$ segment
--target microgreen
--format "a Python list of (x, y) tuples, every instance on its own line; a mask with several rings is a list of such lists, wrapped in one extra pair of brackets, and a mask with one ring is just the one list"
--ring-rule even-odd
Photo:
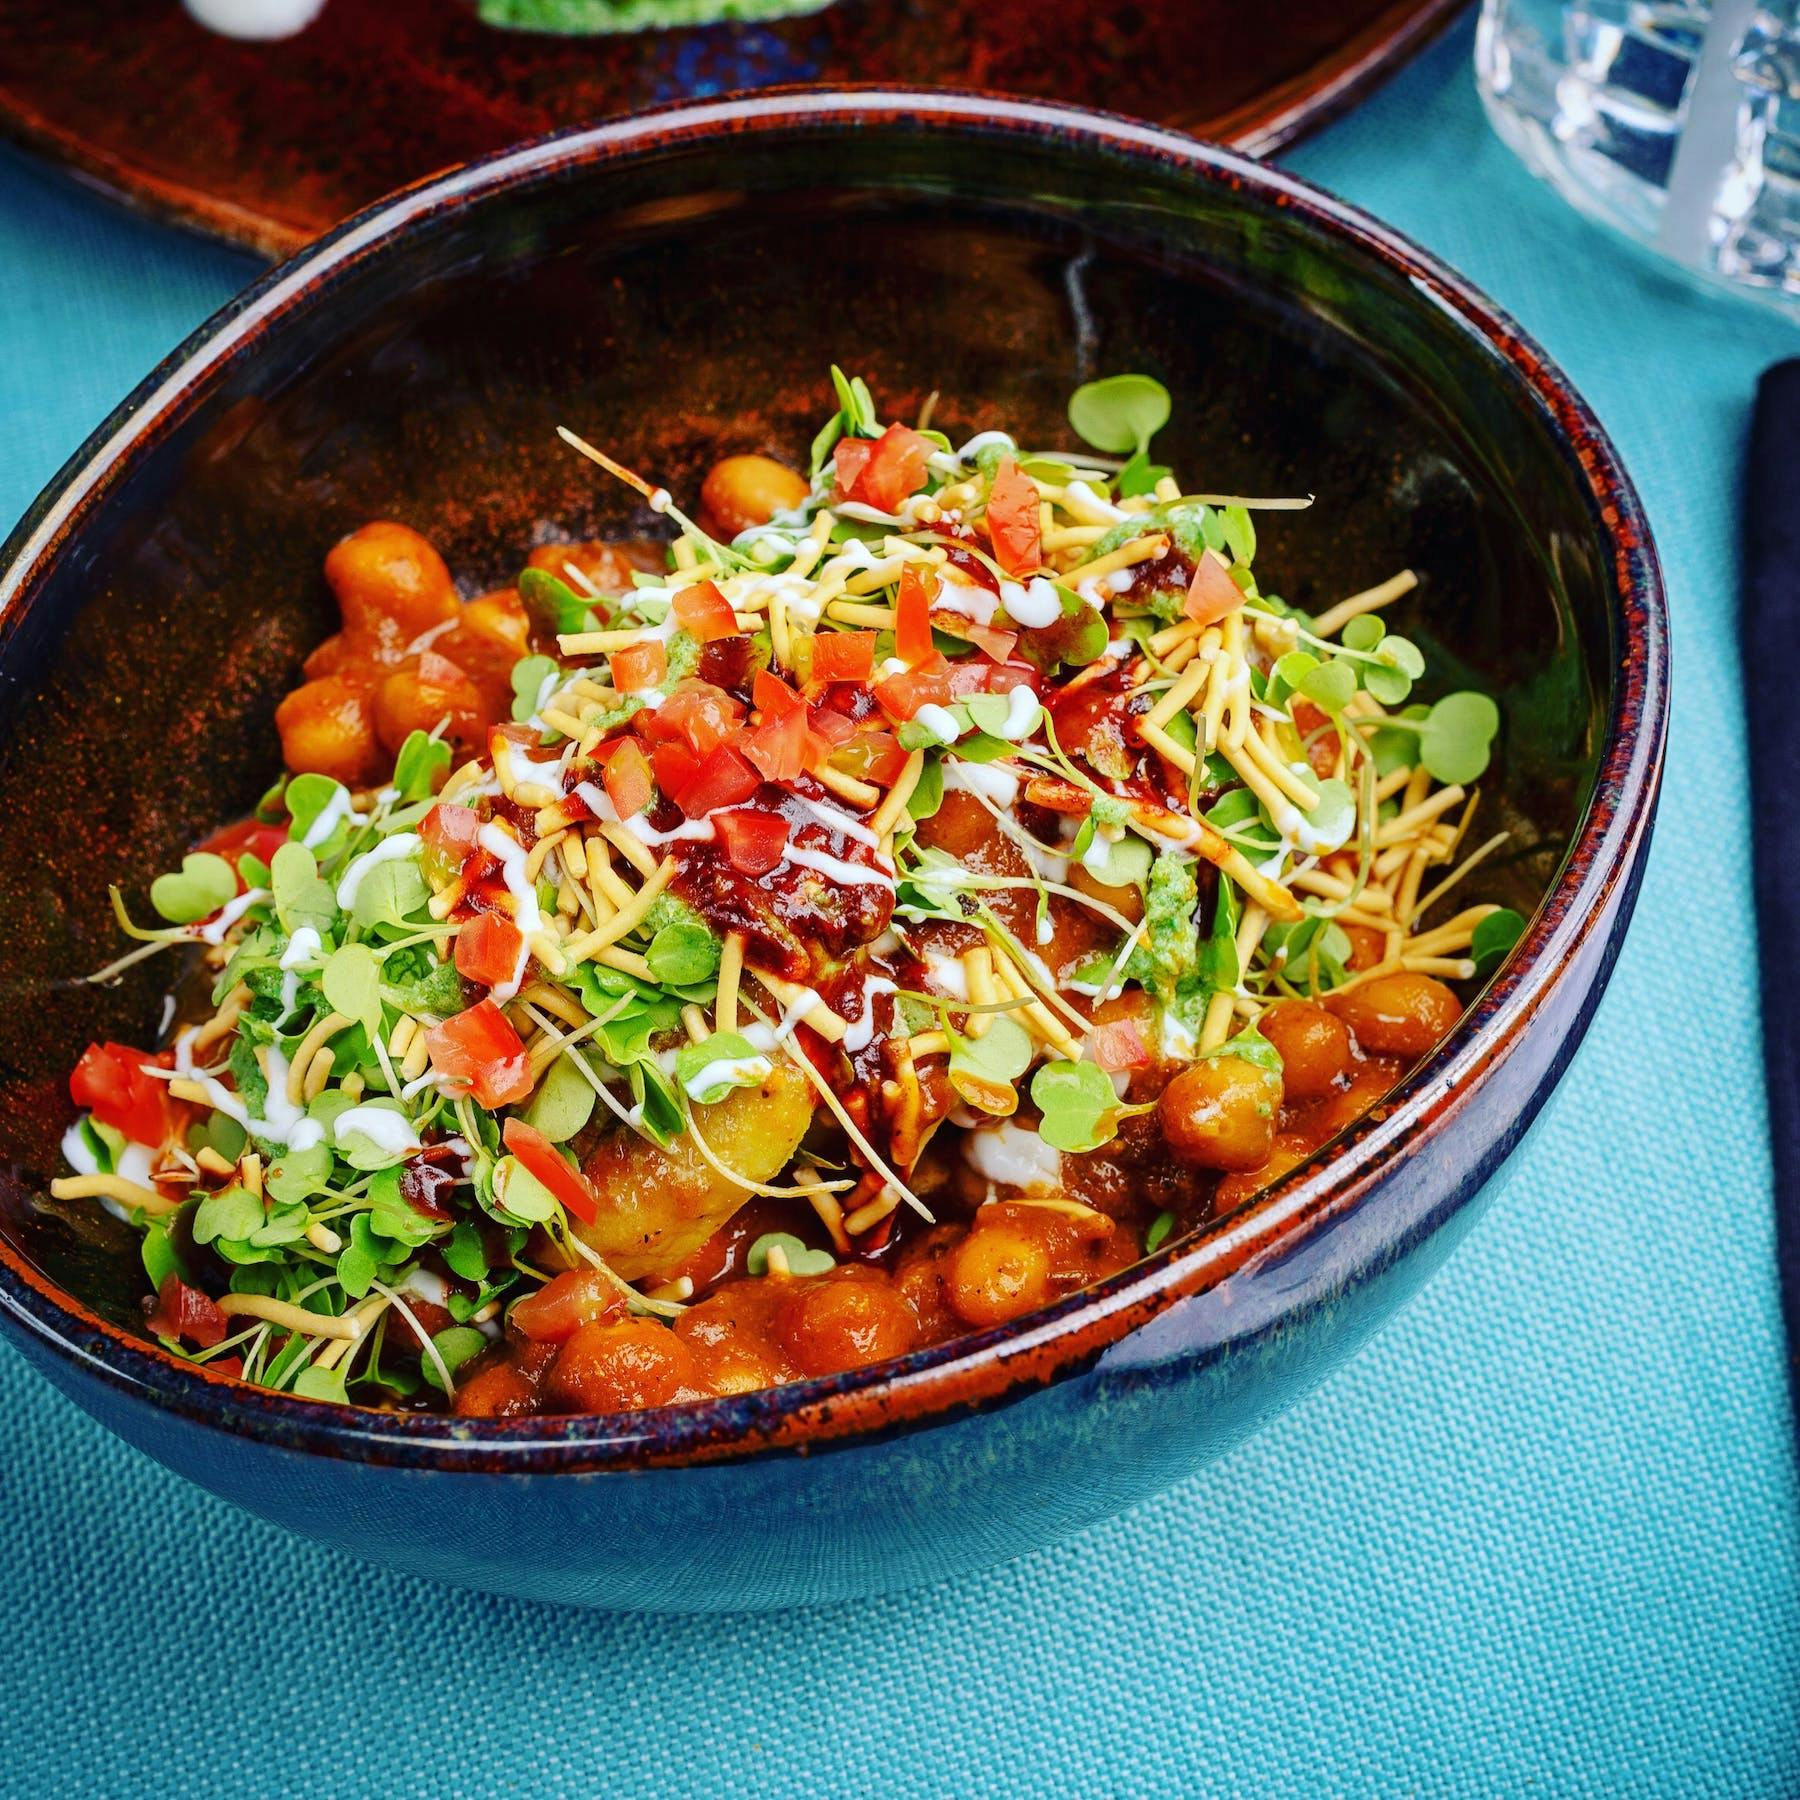
[(767, 1057), (739, 1032), (713, 1033), (702, 1042), (683, 1045), (676, 1054), (675, 1078), (697, 1104), (714, 1105), (735, 1088), (756, 1086), (769, 1076), (772, 1067)]
[(443, 1378), (439, 1367), (453, 1379), (460, 1368), (486, 1347), (487, 1340), (477, 1328), (464, 1325), (451, 1325), (434, 1334), (432, 1340), (437, 1356), (423, 1356), (420, 1360), (421, 1370), (428, 1384), (443, 1391)]
[(985, 1033), (978, 1037), (949, 1033), (951, 1050), (948, 1067), (949, 1083), (965, 1101), (992, 1116), (1010, 1116), (1017, 1108), (1018, 1096), (1015, 1083), (1032, 1061), (1033, 1047), (1028, 1033), (1015, 1021), (1002, 1015), (990, 1017)]
[(311, 847), (327, 857), (341, 848), (347, 835), (346, 825), (349, 817), (348, 794), (342, 784), (324, 775), (309, 773), (294, 777), (288, 784), (285, 796), (290, 815), (289, 837), (297, 843), (306, 840), (321, 817), (329, 808), (337, 821), (323, 840)]
[(662, 926), (651, 939), (646, 956), (653, 979), (661, 986), (680, 987), (710, 980), (718, 970), (721, 952), (720, 940), (696, 917), (678, 919)]
[(1491, 744), (1499, 725), (1499, 712), (1493, 700), (1483, 693), (1464, 691), (1445, 696), (1432, 707), (1420, 727), (1419, 759), (1435, 779), (1446, 784), (1466, 784), (1480, 778), (1488, 765)]
[(785, 1259), (789, 1270), (793, 1275), (806, 1276), (822, 1274), (835, 1267), (835, 1260), (828, 1251), (808, 1247), (793, 1233), (778, 1231), (763, 1234), (752, 1242), (746, 1254), (746, 1271), (754, 1277), (767, 1275), (770, 1250), (778, 1250)]
[(372, 949), (362, 944), (349, 944), (335, 951), (325, 963), (320, 980), (325, 997), (335, 1011), (362, 1025), (371, 1036), (379, 1034), (382, 1023), (381, 962)]
[(544, 569), (528, 566), (520, 572), (516, 585), (522, 601), (540, 629), (551, 635), (583, 632), (594, 628), (594, 608), (592, 602), (584, 598), (559, 577)]
[(238, 892), (237, 874), (223, 857), (199, 851), (185, 856), (180, 871), (163, 874), (151, 884), (150, 899), (157, 912), (171, 923), (185, 925), (204, 919), (224, 907)]
[(1157, 1215), (1146, 1230), (1143, 1241), (1145, 1255), (1153, 1254), (1166, 1241), (1173, 1231), (1176, 1221), (1172, 1212), (1164, 1211)]
[(574, 1137), (589, 1121), (598, 1102), (594, 1087), (575, 1064), (576, 1051), (569, 1051), (555, 1060), (546, 1072), (524, 1114), (525, 1122), (553, 1142), (563, 1142)]
[(1041, 1113), (1040, 1134), (1044, 1141), (1062, 1152), (1081, 1153), (1098, 1148), (1116, 1136), (1119, 1101), (1110, 1077), (1094, 1063), (1061, 1061), (1041, 1064), (1031, 1082), (1031, 1098)]
[(299, 842), (288, 842), (277, 849), (272, 860), (270, 881), (277, 918), (289, 936), (305, 927), (322, 934), (331, 929), (339, 912), (331, 886), (318, 874), (314, 853)]
[(1494, 971), (1511, 951), (1524, 931), (1525, 921), (1519, 913), (1509, 908), (1501, 908), (1480, 920), (1473, 931), (1469, 954), (1475, 965), (1476, 978), (1484, 979)]
[(533, 655), (521, 659), (514, 664), (511, 674), (511, 686), (514, 698), (510, 714), (515, 722), (527, 722), (537, 713), (546, 684), (560, 673), (560, 665), (549, 656)]
[(1105, 452), (1121, 455), (1143, 450), (1171, 416), (1172, 404), (1168, 390), (1152, 377), (1128, 373), (1099, 379), (1076, 388), (1068, 403), (1069, 424), (1084, 441)]
[(393, 784), (404, 801), (429, 800), (450, 768), (451, 754), (449, 745), (420, 730), (413, 730), (403, 743), (395, 764)]

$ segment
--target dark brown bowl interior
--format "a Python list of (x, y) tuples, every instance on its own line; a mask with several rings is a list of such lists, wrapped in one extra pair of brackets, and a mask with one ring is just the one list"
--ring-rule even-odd
[(148, 879), (214, 826), (249, 809), (279, 767), (270, 715), (307, 649), (335, 625), (319, 564), (335, 538), (372, 517), (402, 518), (433, 537), (468, 593), (506, 581), (543, 537), (644, 531), (651, 518), (555, 439), (563, 422), (685, 495), (717, 454), (754, 448), (798, 461), (829, 402), (828, 363), (864, 373), (889, 413), (907, 417), (931, 390), (951, 434), (997, 425), (1049, 446), (1066, 440), (1065, 397), (1084, 378), (1130, 368), (1155, 373), (1176, 396), (1175, 421), (1157, 448), (1193, 482), (1224, 493), (1317, 495), (1310, 513), (1261, 515), (1263, 585), (1316, 607), (1411, 564), (1424, 589), (1396, 615), (1431, 657), (1430, 692), (1473, 682), (1498, 693), (1507, 719), (1482, 822), (1515, 828), (1515, 848), (1478, 887), (1530, 910), (1549, 885), (1581, 816), (1601, 743), (1614, 655), (1611, 583), (1577, 461), (1526, 387), (1497, 380), (1494, 347), (1450, 307), (1423, 300), (1406, 267), (1327, 231), (1308, 203), (1107, 154), (1064, 155), (1058, 133), (929, 130), (900, 111), (851, 133), (807, 124), (704, 143), (637, 129), (636, 148), (607, 162), (576, 151), (529, 176), (484, 175), (475, 201), (417, 208), (401, 243), (369, 256), (353, 228), (318, 268), (276, 278), (195, 365), (168, 364), (144, 442), (101, 463), (98, 481), (47, 548), (22, 527), (0, 632), (0, 918), (0, 1230), (38, 1269), (116, 1323), (137, 1323), (134, 1236), (89, 1206), (40, 1208), (71, 1108), (64, 1079), (90, 1037), (152, 1042), (172, 965), (156, 963), (103, 990), (81, 979), (119, 952), (104, 885), (115, 879), (140, 913)]

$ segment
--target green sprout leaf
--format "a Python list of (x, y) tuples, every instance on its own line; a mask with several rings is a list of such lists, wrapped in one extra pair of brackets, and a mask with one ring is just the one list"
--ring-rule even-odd
[(1356, 671), (1349, 662), (1335, 658), (1321, 664), (1293, 685), (1300, 694), (1329, 714), (1337, 714), (1347, 705), (1356, 692), (1358, 684)]
[(951, 1085), (967, 1103), (993, 1116), (1006, 1117), (1017, 1111), (1018, 1097), (1015, 1083), (1029, 1065), (1033, 1052), (1030, 1036), (1016, 1021), (1003, 1015), (991, 1016), (986, 1032), (979, 1038), (950, 1033), (951, 1051), (947, 1073)]
[(1509, 908), (1501, 908), (1479, 921), (1472, 935), (1470, 955), (1476, 966), (1476, 979), (1484, 979), (1494, 971), (1510, 952), (1524, 931), (1525, 921), (1519, 913)]
[(451, 1325), (433, 1335), (432, 1343), (438, 1354), (437, 1360), (428, 1355), (421, 1358), (421, 1370), (428, 1384), (442, 1391), (444, 1382), (436, 1362), (441, 1359), (444, 1370), (454, 1379), (457, 1371), (485, 1348), (488, 1341), (479, 1330), (471, 1326)]
[(381, 863), (364, 874), (357, 890), (352, 914), (353, 924), (365, 930), (380, 926), (404, 927), (410, 915), (423, 910), (429, 898), (429, 890), (415, 858)]
[(171, 923), (182, 925), (196, 922), (218, 911), (239, 893), (236, 873), (226, 859), (210, 853), (200, 852), (185, 855), (180, 871), (163, 874), (151, 884), (150, 899), (157, 912)]
[(678, 919), (661, 927), (652, 938), (646, 954), (652, 977), (660, 986), (683, 987), (710, 980), (718, 971), (721, 953), (721, 943), (699, 919)]
[(393, 783), (404, 801), (429, 800), (452, 764), (450, 746), (420, 730), (413, 730), (404, 741), (395, 764)]
[(1466, 784), (1478, 779), (1488, 767), (1491, 744), (1500, 724), (1497, 704), (1485, 694), (1464, 691), (1447, 696), (1433, 706), (1419, 728), (1419, 758), (1435, 780), (1447, 784)]
[(1069, 397), (1068, 416), (1071, 426), (1084, 441), (1105, 452), (1122, 455), (1143, 450), (1171, 416), (1172, 404), (1167, 388), (1153, 378), (1139, 374), (1120, 374), (1084, 384)]
[(524, 1114), (524, 1121), (554, 1143), (564, 1142), (574, 1137), (589, 1121), (598, 1100), (594, 1088), (575, 1065), (572, 1051), (551, 1064)]
[(702, 1105), (715, 1104), (734, 1088), (758, 1086), (772, 1071), (768, 1058), (738, 1032), (725, 1032), (712, 1035), (700, 1043), (684, 1044), (676, 1054), (675, 1078), (691, 1099)]
[(494, 1170), (493, 1184), (496, 1203), (511, 1221), (526, 1224), (543, 1223), (559, 1215), (562, 1208), (554, 1196), (534, 1175), (512, 1156), (500, 1158)]
[(516, 585), (524, 605), (540, 629), (550, 635), (581, 632), (594, 628), (594, 610), (592, 602), (582, 597), (562, 579), (547, 570), (528, 565), (519, 575)]
[(362, 1025), (371, 1038), (380, 1035), (382, 1026), (381, 962), (373, 950), (362, 944), (351, 944), (337, 949), (325, 963), (321, 977), (321, 985), (326, 999), (334, 1010)]
[(310, 1365), (302, 1369), (296, 1377), (291, 1391), (297, 1397), (313, 1401), (349, 1405), (344, 1368), (341, 1364), (328, 1369)]
[(546, 682), (560, 673), (560, 665), (549, 656), (533, 655), (521, 659), (514, 664), (511, 674), (511, 685), (514, 698), (510, 716), (517, 722), (529, 721), (536, 712)]
[(1031, 1097), (1042, 1115), (1039, 1131), (1043, 1140), (1062, 1152), (1083, 1153), (1100, 1147), (1116, 1135), (1119, 1102), (1110, 1077), (1094, 1063), (1050, 1062), (1039, 1067), (1031, 1082)]
[(746, 1269), (753, 1276), (767, 1275), (770, 1249), (777, 1249), (782, 1253), (792, 1274), (803, 1276), (822, 1274), (835, 1267), (835, 1260), (828, 1251), (807, 1247), (796, 1235), (778, 1231), (762, 1234), (750, 1246), (746, 1256)]
[(453, 1274), (466, 1281), (482, 1282), (488, 1274), (489, 1264), (479, 1229), (466, 1219), (455, 1226), (449, 1239), (440, 1246), (440, 1253)]
[(330, 808), (338, 820), (329, 833), (315, 848), (328, 854), (342, 845), (341, 833), (349, 816), (348, 795), (342, 784), (329, 777), (312, 772), (295, 777), (288, 785), (285, 796), (290, 815), (289, 838), (296, 843), (305, 840), (322, 815)]
[(1346, 648), (1360, 652), (1372, 651), (1382, 640), (1385, 634), (1385, 627), (1378, 614), (1371, 612), (1356, 616), (1344, 626), (1339, 634), (1340, 641)]
[(284, 1149), (278, 1159), (270, 1165), (265, 1175), (265, 1190), (278, 1202), (284, 1204), (301, 1203), (324, 1191), (329, 1184), (333, 1173), (334, 1157), (329, 1147), (322, 1143), (300, 1150)]
[(1152, 1254), (1170, 1237), (1176, 1222), (1172, 1212), (1164, 1211), (1157, 1215), (1145, 1232), (1144, 1241), (1144, 1251), (1146, 1255)]
[(270, 881), (276, 914), (281, 926), (290, 935), (307, 927), (322, 935), (331, 929), (337, 918), (336, 898), (329, 884), (319, 875), (313, 851), (292, 840), (277, 849), (272, 860)]
[(193, 1215), (191, 1229), (195, 1243), (206, 1244), (222, 1240), (247, 1241), (265, 1223), (263, 1202), (242, 1186), (234, 1184), (202, 1199)]

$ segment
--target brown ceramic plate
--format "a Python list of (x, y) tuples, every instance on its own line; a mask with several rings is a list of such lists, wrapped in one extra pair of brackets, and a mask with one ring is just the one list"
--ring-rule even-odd
[(890, 82), (983, 88), (1131, 113), (1266, 155), (1345, 107), (1447, 21), (1463, 0), (1290, 0), (1274, 11), (1233, 0), (980, 0), (843, 0), (810, 17), (596, 39), (499, 32), (479, 24), (466, 0), (331, 0), (315, 25), (286, 44), (235, 43), (198, 27), (174, 0), (10, 0), (0, 38), (0, 131), (133, 205), (272, 256), (288, 254), (387, 191), (520, 140), (686, 96), (800, 83)]

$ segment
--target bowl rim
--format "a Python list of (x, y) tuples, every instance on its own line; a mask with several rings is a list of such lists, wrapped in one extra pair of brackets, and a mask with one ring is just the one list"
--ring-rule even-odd
[[(98, 510), (140, 446), (174, 426), (273, 323), (348, 269), (431, 220), (589, 167), (622, 165), (684, 144), (754, 134), (823, 134), (879, 127), (970, 138), (1054, 141), (1064, 153), (1135, 166), (1283, 208), (1405, 282), (1486, 349), (1501, 381), (1535, 404), (1581, 485), (1612, 571), (1612, 691), (1589, 799), (1544, 899), (1506, 964), (1442, 1044), (1370, 1115), (1232, 1215), (1178, 1239), (1117, 1275), (1021, 1319), (855, 1372), (639, 1413), (494, 1421), (338, 1407), (259, 1389), (185, 1361), (105, 1320), (44, 1277), (0, 1238), (0, 1324), (103, 1386), (216, 1429), (290, 1449), (391, 1466), (503, 1473), (581, 1473), (695, 1465), (833, 1448), (995, 1407), (1088, 1369), (1108, 1348), (1184, 1299), (1279, 1259), (1373, 1194), (1401, 1142), (1413, 1148), (1442, 1133), (1505, 1060), (1622, 890), (1626, 910), (1656, 800), (1667, 730), (1669, 641), (1661, 574), (1641, 503), (1613, 447), (1584, 400), (1530, 337), (1465, 278), (1388, 226), (1291, 174), (1182, 133), (1093, 110), (969, 91), (870, 85), (779, 90), (688, 102), (542, 137), (398, 189), (250, 284), (166, 356), (65, 462), (0, 549), (0, 636), (82, 522)], [(1360, 1251), (1351, 1280), (1393, 1247), (1392, 1235)], [(1468, 1202), (1474, 1182), (1429, 1227)]]

